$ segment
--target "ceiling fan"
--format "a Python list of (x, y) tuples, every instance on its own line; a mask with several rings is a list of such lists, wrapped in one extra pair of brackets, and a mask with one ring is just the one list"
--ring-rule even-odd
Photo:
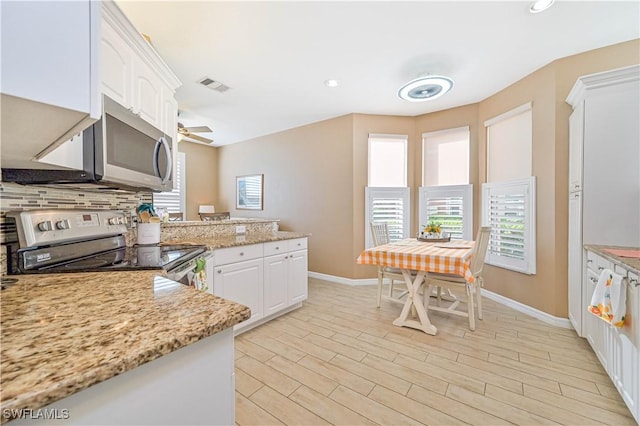
[(194, 133), (210, 133), (213, 131), (207, 126), (185, 127), (182, 123), (178, 122), (178, 133), (182, 135), (186, 141), (199, 143), (210, 144), (214, 142), (213, 140), (196, 134)]

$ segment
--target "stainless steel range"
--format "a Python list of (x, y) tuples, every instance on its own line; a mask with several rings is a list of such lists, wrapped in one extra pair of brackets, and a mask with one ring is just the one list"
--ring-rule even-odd
[(164, 269), (170, 278), (187, 284), (189, 279), (183, 279), (195, 266), (196, 258), (207, 258), (206, 246), (184, 245), (174, 245), (126, 246), (127, 219), (125, 213), (119, 211), (99, 210), (32, 210), (6, 213), (9, 228), (15, 223), (16, 238), (8, 244), (8, 274), (15, 274), (77, 272), (92, 272), (147, 269)]

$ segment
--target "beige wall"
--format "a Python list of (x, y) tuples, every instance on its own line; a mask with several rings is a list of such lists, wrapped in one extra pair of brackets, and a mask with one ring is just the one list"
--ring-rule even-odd
[[(219, 154), (219, 192), (220, 206), (230, 211), (233, 216), (269, 218), (280, 218), (280, 230), (312, 233), (309, 242), (309, 270), (345, 277), (353, 277), (353, 202), (354, 198), (352, 182), (353, 156), (352, 148), (353, 116), (347, 115), (241, 143), (221, 147)], [(264, 211), (235, 210), (235, 176), (264, 173)]]
[[(405, 134), (409, 136), (408, 181), (411, 187), (412, 213), (411, 234), (417, 231), (418, 189), (421, 184), (421, 133), (469, 125), (470, 129), (470, 179), (474, 186), (474, 230), (478, 227), (480, 219), (480, 186), (486, 179), (486, 137), (484, 121), (525, 103), (532, 102), (533, 132), (533, 173), (537, 178), (537, 274), (530, 276), (487, 265), (485, 276), (487, 289), (555, 316), (566, 317), (567, 313), (568, 118), (572, 110), (565, 102), (566, 96), (579, 76), (629, 65), (640, 63), (640, 40), (634, 40), (555, 61), (479, 103), (416, 117), (406, 117), (353, 114), (309, 125), (219, 149), (219, 180), (217, 204), (232, 211), (232, 215), (281, 218), (281, 229), (311, 233), (309, 270), (352, 279), (375, 277), (375, 268), (356, 265), (355, 259), (364, 247), (365, 224), (364, 211), (364, 188), (367, 183), (367, 141), (369, 133)], [(260, 212), (234, 210), (235, 188), (235, 175), (265, 173), (265, 210)]]
[(572, 110), (565, 100), (577, 79), (581, 76), (640, 63), (640, 40), (623, 43), (561, 59), (553, 62), (487, 99), (479, 103), (479, 154), (478, 161), (480, 182), (486, 182), (486, 133), (483, 126), (484, 121), (524, 103), (531, 101), (533, 105), (533, 172), (537, 180), (537, 274), (529, 276), (486, 265), (485, 280), (487, 289), (558, 317), (567, 317), (568, 297), (567, 288), (568, 188), (568, 121)]
[(556, 279), (557, 258), (564, 256), (557, 251), (555, 236), (557, 223), (555, 189), (556, 179), (567, 180), (568, 173), (565, 169), (565, 176), (556, 176), (555, 164), (555, 75), (553, 66), (547, 66), (491, 97), (481, 102), (479, 106), (479, 157), (478, 162), (480, 182), (486, 182), (486, 132), (484, 126), (485, 121), (528, 102), (532, 102), (532, 120), (533, 124), (532, 145), (532, 173), (536, 176), (537, 196), (537, 217), (536, 250), (537, 271), (536, 275), (528, 275), (486, 265), (484, 271), (485, 287), (489, 290), (546, 312), (559, 316), (557, 310), (553, 309), (557, 298), (564, 298), (566, 305), (566, 277), (563, 290)]
[(213, 204), (218, 212), (223, 210), (219, 208), (217, 193), (218, 191), (218, 149), (220, 148), (185, 142), (181, 142), (178, 146), (178, 152), (185, 152), (186, 209), (185, 216), (185, 220), (200, 220), (198, 213), (198, 207), (202, 204)]

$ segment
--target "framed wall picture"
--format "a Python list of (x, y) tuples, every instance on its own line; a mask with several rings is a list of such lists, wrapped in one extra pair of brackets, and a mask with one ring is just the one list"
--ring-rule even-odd
[(263, 194), (264, 182), (262, 174), (253, 175), (239, 176), (236, 179), (236, 209), (257, 210), (263, 210)]

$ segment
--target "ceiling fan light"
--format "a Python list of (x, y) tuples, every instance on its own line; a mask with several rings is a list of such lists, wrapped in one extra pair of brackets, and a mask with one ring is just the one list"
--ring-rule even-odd
[(535, 14), (546, 10), (549, 8), (554, 4), (555, 0), (538, 0), (533, 2), (530, 6), (529, 10), (530, 12)]
[(409, 82), (402, 86), (398, 92), (398, 96), (402, 99), (412, 102), (419, 102), (436, 99), (442, 96), (451, 90), (454, 86), (454, 82), (450, 77), (431, 75), (429, 76), (420, 77)]

